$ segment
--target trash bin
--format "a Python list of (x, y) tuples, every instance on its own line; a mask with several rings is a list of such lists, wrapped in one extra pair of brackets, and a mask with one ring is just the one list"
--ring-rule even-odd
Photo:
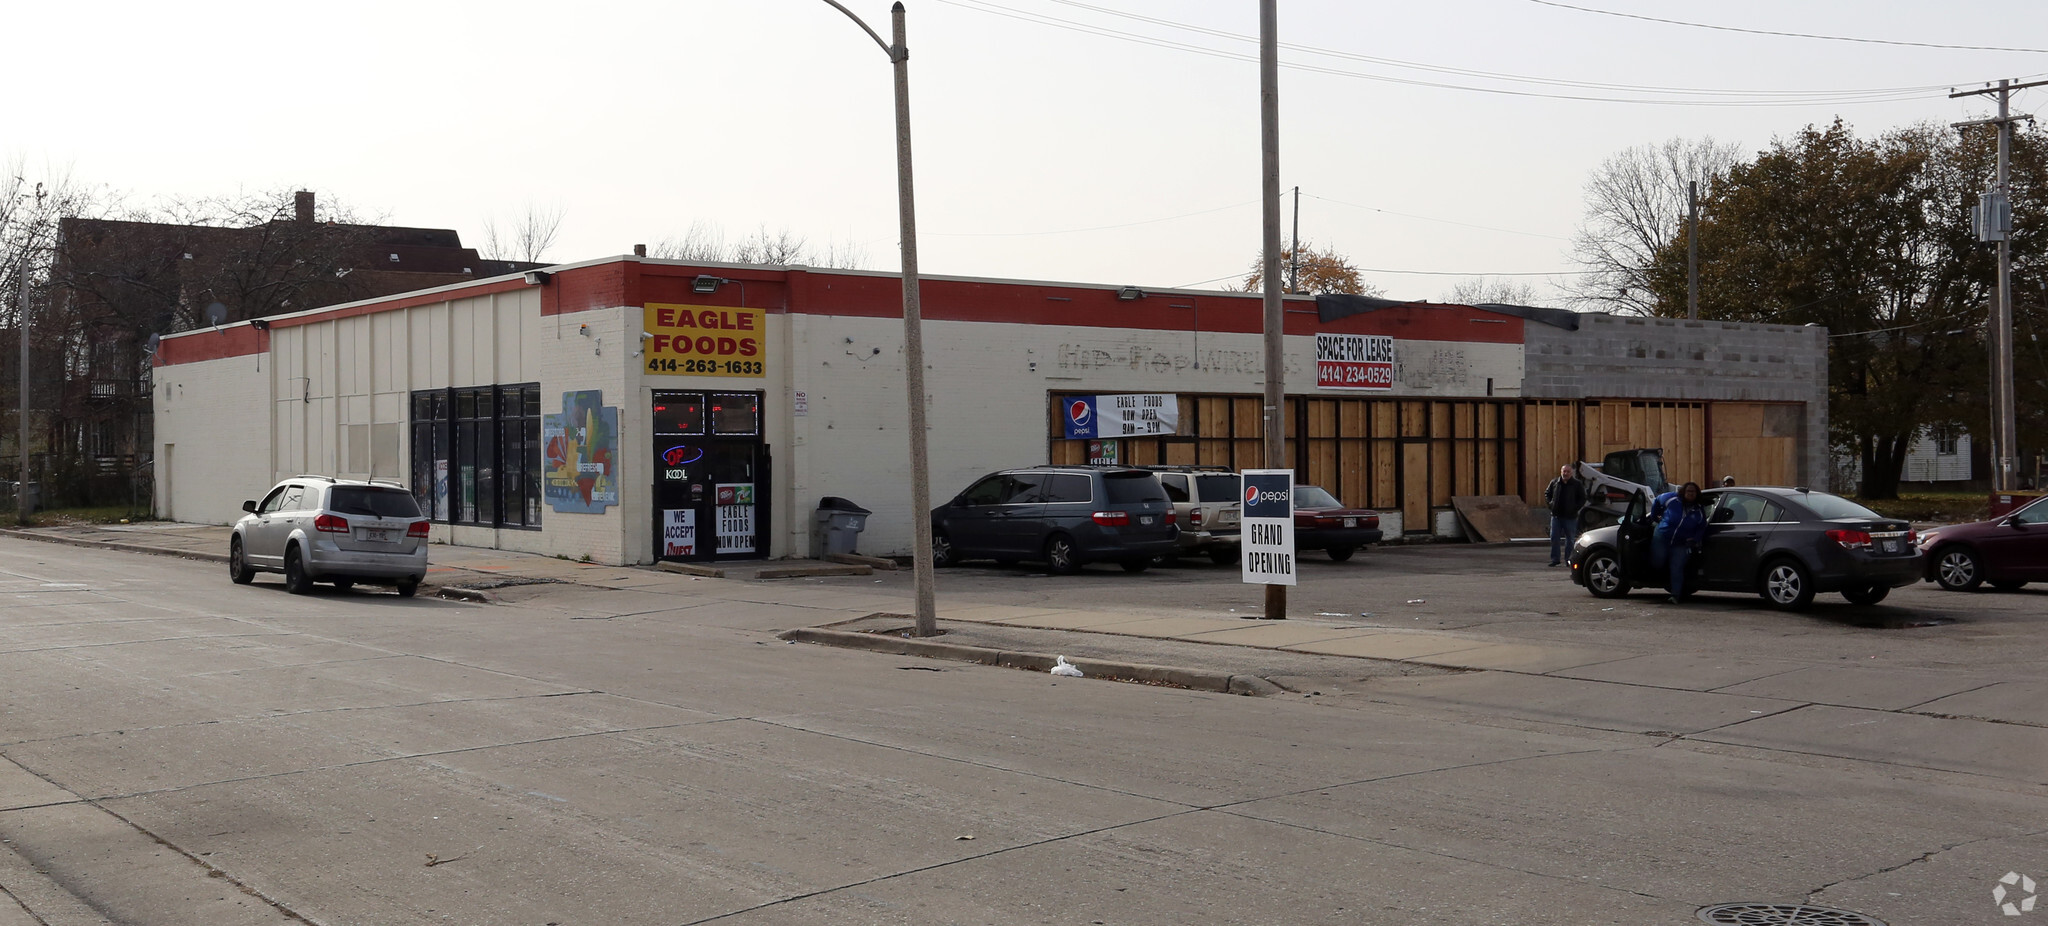
[(843, 498), (827, 496), (822, 498), (813, 516), (812, 537), (813, 558), (822, 558), (830, 554), (849, 554), (855, 552), (858, 534), (864, 529), (867, 516), (873, 512)]

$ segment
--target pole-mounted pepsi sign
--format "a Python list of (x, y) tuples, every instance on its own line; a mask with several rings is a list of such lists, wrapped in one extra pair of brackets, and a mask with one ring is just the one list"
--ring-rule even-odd
[(1243, 473), (1242, 544), (1242, 573), (1244, 583), (1295, 586), (1295, 545), (1292, 498), (1293, 470), (1278, 470), (1248, 470)]

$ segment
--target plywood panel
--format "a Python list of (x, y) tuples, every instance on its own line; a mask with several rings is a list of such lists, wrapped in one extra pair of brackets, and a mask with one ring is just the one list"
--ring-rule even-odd
[(1404, 507), (1400, 494), (1400, 458), (1398, 454), (1399, 445), (1391, 441), (1375, 441), (1372, 448), (1371, 495), (1371, 507), (1390, 510)]
[(1429, 504), (1433, 507), (1447, 506), (1453, 493), (1453, 460), (1452, 445), (1449, 440), (1435, 440), (1428, 443), (1430, 459), (1430, 472), (1431, 484), (1428, 496)]
[(1401, 444), (1401, 479), (1404, 490), (1400, 506), (1403, 513), (1404, 531), (1429, 531), (1432, 527), (1429, 517), (1429, 446), (1420, 441)]
[(1165, 462), (1170, 465), (1194, 465), (1198, 464), (1197, 443), (1192, 441), (1164, 442)]

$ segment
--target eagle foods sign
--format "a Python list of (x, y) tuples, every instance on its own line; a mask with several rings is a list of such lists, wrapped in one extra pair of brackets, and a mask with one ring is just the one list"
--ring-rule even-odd
[(1175, 394), (1105, 394), (1101, 395), (1072, 395), (1056, 398), (1063, 418), (1063, 436), (1067, 439), (1106, 439), (1173, 435), (1177, 433), (1179, 402)]
[(1317, 369), (1317, 388), (1324, 389), (1376, 391), (1392, 390), (1394, 382), (1394, 340), (1391, 336), (1336, 334), (1317, 334), (1316, 339)]

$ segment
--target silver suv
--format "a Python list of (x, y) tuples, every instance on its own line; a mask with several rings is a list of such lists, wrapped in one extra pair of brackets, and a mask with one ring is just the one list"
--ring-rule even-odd
[(306, 594), (314, 581), (331, 582), (337, 589), (347, 589), (359, 582), (393, 585), (400, 596), (413, 596), (428, 567), (427, 543), (430, 526), (410, 492), (394, 484), (302, 475), (279, 482), (261, 501), (244, 501), (245, 514), (232, 528), (228, 566), (233, 583), (248, 584), (258, 571), (282, 573), (288, 592)]
[(1160, 465), (1143, 467), (1156, 473), (1176, 512), (1180, 533), (1174, 555), (1205, 554), (1219, 566), (1238, 562), (1241, 537), (1242, 485), (1239, 475), (1225, 467)]

